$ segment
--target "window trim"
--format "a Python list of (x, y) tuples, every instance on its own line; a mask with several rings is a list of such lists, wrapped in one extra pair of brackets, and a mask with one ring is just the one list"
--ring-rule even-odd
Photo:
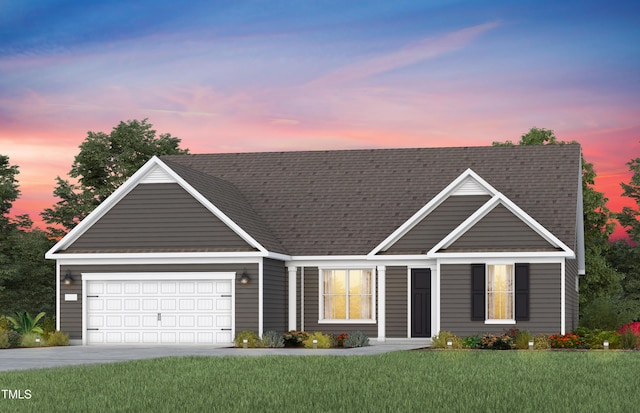
[[(353, 267), (348, 267), (341, 266), (337, 267), (318, 267), (318, 320), (318, 324), (373, 324), (377, 323), (376, 314), (376, 283), (377, 273), (375, 267), (365, 267), (361, 266)], [(371, 313), (372, 317), (367, 319), (338, 319), (324, 318), (324, 272), (340, 270), (349, 272), (354, 270), (371, 271)]]
[[(485, 317), (484, 324), (491, 325), (515, 325), (516, 323), (515, 315), (516, 309), (516, 304), (515, 269), (516, 262), (487, 262), (485, 265)], [(495, 319), (489, 318), (489, 267), (502, 265), (511, 267), (512, 288), (511, 310), (513, 318), (509, 319)]]

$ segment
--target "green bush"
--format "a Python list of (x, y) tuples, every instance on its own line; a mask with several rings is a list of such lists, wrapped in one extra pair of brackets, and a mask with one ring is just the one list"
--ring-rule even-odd
[(255, 332), (248, 330), (238, 332), (234, 340), (236, 347), (244, 347), (244, 339), (247, 339), (247, 348), (254, 348), (261, 347), (261, 341), (259, 337)]
[(605, 296), (594, 299), (583, 308), (580, 319), (580, 326), (589, 328), (590, 329), (613, 330), (624, 324), (633, 321), (636, 311), (635, 306), (638, 304), (631, 300), (615, 297), (609, 297)]
[(313, 334), (309, 335), (307, 339), (303, 342), (304, 348), (313, 348), (314, 344), (313, 343), (313, 339), (317, 340), (317, 348), (322, 349), (327, 349), (332, 347), (334, 341), (330, 334), (324, 334), (320, 332), (314, 332)]
[(11, 330), (10, 325), (10, 323), (6, 316), (2, 315), (0, 315), (0, 331), (9, 331)]
[(530, 332), (527, 330), (519, 330), (515, 337), (515, 344), (516, 348), (521, 349), (528, 349), (529, 347), (529, 341), (532, 340), (532, 336)]
[(40, 313), (33, 319), (27, 311), (22, 313), (16, 313), (14, 317), (6, 317), (12, 324), (12, 329), (16, 331), (21, 334), (35, 333), (42, 334), (43, 332), (42, 327), (38, 326), (38, 323), (45, 315), (44, 311)]
[(283, 336), (285, 347), (301, 347), (304, 341), (308, 338), (309, 334), (307, 332), (295, 330), (291, 330), (283, 334)]
[(48, 316), (50, 317), (45, 317), (43, 320), (42, 327), (43, 333), (45, 337), (52, 333), (56, 331), (56, 325), (55, 316)]
[(270, 348), (280, 348), (284, 347), (284, 341), (283, 336), (274, 331), (268, 331), (263, 334), (262, 339), (262, 343), (263, 347)]
[(575, 331), (581, 337), (585, 347), (591, 349), (603, 349), (605, 340), (609, 342), (609, 349), (618, 349), (622, 347), (622, 341), (621, 336), (617, 331), (594, 329), (589, 329), (584, 327), (580, 327)]
[(447, 343), (450, 339), (452, 342), (452, 348), (459, 349), (463, 348), (462, 339), (449, 331), (440, 331), (437, 335), (432, 337), (432, 348), (448, 348)]
[[(42, 338), (40, 334), (36, 333), (27, 333), (22, 336), (22, 338), (20, 342), (20, 347), (33, 347), (44, 346), (45, 342)], [(35, 340), (39, 339), (41, 343), (39, 343)]]
[(343, 343), (344, 347), (351, 348), (360, 347), (364, 347), (369, 345), (369, 338), (365, 334), (360, 331), (355, 331), (350, 333), (349, 333), (347, 338), (345, 338)]
[(9, 343), (8, 332), (3, 330), (0, 330), (0, 349), (4, 349), (9, 348)]
[(47, 346), (69, 346), (69, 335), (61, 331), (54, 331), (48, 335), (46, 342)]
[(481, 336), (477, 335), (472, 335), (474, 336), (470, 336), (462, 338), (462, 347), (465, 348), (473, 349), (477, 349), (481, 341)]
[(22, 339), (22, 336), (17, 332), (12, 330), (7, 332), (9, 344), (9, 348), (14, 348), (19, 347)]
[(620, 344), (621, 348), (626, 349), (635, 349), (638, 345), (638, 336), (634, 334), (634, 333), (631, 329), (627, 329), (621, 334), (620, 339)]
[(547, 350), (551, 347), (550, 346), (549, 336), (545, 334), (538, 334), (533, 338), (534, 342), (534, 349), (537, 350)]

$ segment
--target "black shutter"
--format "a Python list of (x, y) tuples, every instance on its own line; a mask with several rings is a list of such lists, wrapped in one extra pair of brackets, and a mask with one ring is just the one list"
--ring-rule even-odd
[(484, 321), (485, 319), (485, 264), (471, 264), (471, 321)]
[(516, 321), (529, 321), (529, 263), (515, 263), (515, 317)]

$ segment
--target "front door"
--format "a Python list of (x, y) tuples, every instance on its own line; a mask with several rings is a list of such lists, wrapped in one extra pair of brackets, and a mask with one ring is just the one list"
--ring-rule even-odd
[(431, 269), (411, 269), (411, 307), (412, 305), (411, 320), (412, 328), (411, 337), (431, 337)]

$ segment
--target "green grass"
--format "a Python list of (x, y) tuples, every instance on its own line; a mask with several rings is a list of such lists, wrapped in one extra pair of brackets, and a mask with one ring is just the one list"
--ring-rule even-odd
[(392, 353), (375, 356), (237, 357), (218, 358), (193, 357), (146, 360), (123, 363), (0, 373), (0, 389), (31, 389), (31, 400), (6, 400), (0, 395), (0, 411), (100, 411), (151, 411), (158, 412), (225, 411), (257, 412), (268, 411), (303, 412), (310, 411), (328, 412), (391, 411), (565, 412), (570, 411), (600, 412), (637, 411), (637, 373), (640, 368), (640, 352), (455, 351), (414, 351)]

